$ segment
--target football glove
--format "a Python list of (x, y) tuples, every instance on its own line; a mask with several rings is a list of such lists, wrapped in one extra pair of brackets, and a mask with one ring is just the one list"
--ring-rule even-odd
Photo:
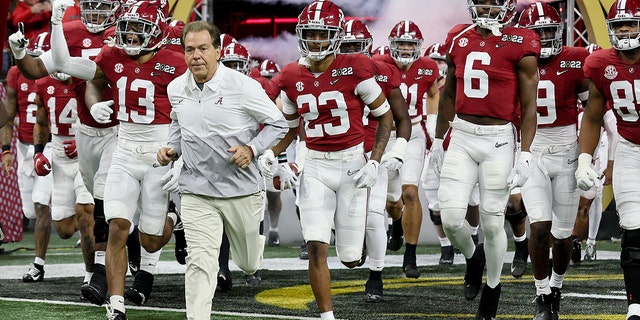
[(68, 139), (70, 140), (65, 140), (63, 143), (65, 155), (70, 159), (76, 159), (78, 155), (77, 152), (76, 144), (76, 140), (74, 139)]
[(173, 167), (168, 170), (161, 178), (161, 182), (163, 183), (162, 189), (170, 193), (177, 192), (179, 191), (179, 179), (182, 167), (183, 167), (183, 161), (181, 156), (180, 158), (174, 162)]
[(24, 34), (24, 26), (21, 21), (18, 25), (18, 31), (10, 35), (8, 39), (11, 50), (14, 56), (18, 61), (24, 58), (26, 54), (26, 48), (28, 47), (29, 41)]
[(374, 160), (370, 160), (352, 177), (356, 182), (356, 188), (368, 188), (372, 187), (376, 183), (378, 176), (378, 171), (379, 163)]
[(276, 160), (276, 158), (272, 150), (271, 149), (267, 149), (258, 159), (258, 165), (259, 169), (264, 177), (269, 179), (273, 178), (274, 174), (272, 167)]
[(587, 153), (581, 153), (578, 158), (578, 167), (575, 173), (576, 182), (578, 187), (582, 190), (587, 191), (593, 187), (596, 183), (596, 181), (599, 177), (598, 173), (592, 168), (592, 156)]
[(283, 163), (278, 166), (278, 168), (275, 174), (280, 176), (280, 181), (283, 186), (283, 189), (285, 189), (297, 187), (298, 183), (298, 166), (294, 163)]
[(51, 165), (48, 159), (47, 158), (42, 152), (37, 152), (39, 153), (35, 153), (33, 158), (35, 171), (38, 176), (47, 176), (51, 171)]
[(439, 176), (441, 173), (443, 163), (444, 155), (443, 139), (436, 138), (433, 142), (430, 151), (430, 161), (434, 169), (435, 173)]
[(114, 111), (111, 107), (115, 104), (113, 100), (107, 100), (109, 101), (104, 101), (93, 104), (90, 109), (90, 112), (95, 121), (101, 124), (105, 124), (109, 122), (110, 118)]
[(52, 6), (51, 19), (51, 23), (56, 25), (61, 23), (66, 11), (67, 7), (74, 6), (75, 2), (72, 0), (54, 0)]
[(514, 166), (511, 171), (507, 182), (510, 189), (521, 187), (525, 184), (529, 176), (529, 172), (531, 161), (532, 156), (530, 152), (525, 151), (521, 151), (518, 157)]
[(403, 163), (403, 158), (406, 150), (407, 144), (407, 139), (401, 138), (397, 138), (395, 143), (391, 149), (388, 152), (384, 153), (381, 159), (381, 164), (388, 168), (388, 170), (397, 171), (402, 167)]

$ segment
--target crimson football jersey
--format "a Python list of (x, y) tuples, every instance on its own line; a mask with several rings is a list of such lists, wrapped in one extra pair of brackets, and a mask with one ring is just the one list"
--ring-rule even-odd
[[(49, 120), (51, 134), (66, 136), (75, 136), (76, 129), (75, 125), (77, 117), (78, 100), (74, 88), (76, 84), (72, 82), (67, 84), (49, 76), (36, 80), (36, 92), (46, 109)], [(81, 81), (75, 79), (73, 81)]]
[(167, 25), (167, 35), (165, 46), (168, 49), (175, 51), (179, 53), (184, 53), (184, 48), (182, 47), (181, 40), (182, 30), (184, 29), (184, 25), (179, 25), (173, 26)]
[(502, 35), (483, 38), (472, 25), (466, 24), (454, 26), (448, 33), (445, 46), (451, 59), (456, 67), (455, 75), (448, 75), (456, 77), (456, 113), (490, 117), (509, 121), (513, 120), (516, 107), (519, 96), (517, 72), (517, 66), (522, 58), (530, 55), (538, 57), (540, 53), (540, 40), (534, 31), (524, 28), (505, 27), (502, 31)]
[(37, 105), (35, 104), (36, 90), (36, 85), (35, 80), (31, 80), (24, 77), (20, 72), (17, 66), (13, 66), (8, 70), (6, 80), (8, 88), (12, 88), (16, 91), (17, 113), (19, 118), (18, 135), (18, 140), (24, 143), (33, 144), (33, 129), (36, 122), (36, 117)]
[[(104, 41), (107, 41), (115, 36), (115, 27), (109, 28), (103, 32), (95, 33), (90, 32), (80, 20), (75, 20), (62, 24), (69, 51), (71, 57), (80, 57), (94, 59), (98, 54), (104, 45)], [(114, 115), (111, 122), (104, 124), (100, 124), (94, 120), (84, 102), (84, 95), (87, 84), (83, 81), (74, 81), (76, 85), (75, 89), (78, 99), (77, 115), (81, 123), (90, 127), (97, 128), (107, 128), (117, 125), (117, 122)], [(111, 100), (110, 90), (106, 89), (102, 100)]]
[(546, 61), (540, 60), (538, 64), (540, 77), (538, 85), (537, 106), (537, 125), (540, 127), (551, 127), (571, 125), (577, 123), (578, 115), (578, 106), (577, 101), (580, 88), (585, 78), (582, 69), (585, 59), (589, 55), (588, 51), (583, 48), (577, 47), (567, 47), (565, 46), (559, 54), (550, 58)]
[[(416, 123), (416, 121), (421, 121), (426, 114), (423, 104), (423, 98), (429, 89), (438, 79), (439, 75), (439, 71), (437, 63), (433, 60), (427, 57), (420, 57), (415, 61), (407, 71), (398, 70), (400, 75), (400, 88), (407, 102), (409, 116), (412, 118), (412, 123)], [(383, 62), (391, 65), (395, 67), (395, 62), (391, 56), (387, 55), (377, 55), (373, 57), (374, 60)]]
[(167, 94), (167, 85), (178, 76), (183, 74), (187, 69), (183, 54), (170, 50), (160, 50), (149, 60), (142, 64), (138, 63), (135, 57), (130, 56), (122, 50), (115, 47), (104, 46), (95, 61), (102, 70), (113, 92), (114, 107), (117, 112), (117, 119), (121, 121), (142, 124), (168, 124), (172, 121), (169, 116), (171, 109)]
[(278, 85), (274, 82), (264, 77), (259, 74), (250, 74), (250, 77), (254, 79), (259, 82), (264, 90), (267, 94), (270, 99), (275, 101), (278, 96), (279, 96), (280, 92)]
[(617, 119), (617, 127), (619, 135), (625, 139), (636, 144), (640, 144), (640, 106), (635, 94), (640, 88), (634, 86), (639, 85), (638, 80), (638, 76), (634, 73), (640, 70), (640, 62), (633, 65), (628, 64), (622, 61), (618, 56), (617, 51), (613, 48), (599, 50), (593, 53), (586, 58), (584, 69), (585, 76), (590, 79), (595, 87), (602, 93), (606, 100), (611, 102), (611, 106)]
[[(374, 61), (376, 68), (376, 80), (381, 87), (384, 95), (388, 98), (392, 90), (399, 87), (401, 83), (399, 70), (395, 67), (389, 64), (379, 61), (378, 62)], [(377, 119), (370, 114), (367, 106), (365, 110), (364, 126), (365, 130), (364, 143), (365, 152), (368, 152), (372, 150), (375, 139), (375, 134), (378, 122)]]
[[(362, 100), (356, 94), (356, 88), (362, 81), (373, 78), (375, 74), (375, 65), (370, 59), (363, 55), (337, 55), (336, 58), (325, 72), (315, 75), (305, 66), (295, 62), (286, 65), (281, 72), (279, 84), (281, 89), (288, 99), (297, 106), (298, 113), (304, 120), (307, 147), (312, 150), (323, 151), (338, 151), (355, 146), (363, 142), (364, 130), (362, 121), (364, 108)], [(287, 104), (287, 99), (283, 99), (283, 104)]]

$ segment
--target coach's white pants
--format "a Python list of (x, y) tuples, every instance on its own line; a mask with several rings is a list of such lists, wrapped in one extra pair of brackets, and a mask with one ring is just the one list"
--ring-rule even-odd
[(219, 270), (218, 257), (222, 239), (223, 225), (229, 239), (232, 259), (245, 274), (253, 274), (262, 263), (265, 238), (259, 231), (260, 222), (263, 216), (264, 206), (264, 192), (259, 192), (247, 196), (232, 198), (218, 198), (189, 194), (183, 194), (181, 200), (181, 217), (183, 221), (188, 255), (186, 259), (185, 292), (187, 315), (187, 319), (210, 319), (212, 301), (217, 283), (217, 274)]

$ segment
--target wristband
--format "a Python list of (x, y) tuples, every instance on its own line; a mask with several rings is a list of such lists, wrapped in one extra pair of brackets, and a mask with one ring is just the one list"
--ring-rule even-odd
[(11, 151), (9, 150), (3, 150), (2, 152), (2, 156), (3, 156), (7, 154), (11, 154)]
[(38, 144), (34, 145), (34, 148), (35, 154), (40, 153), (42, 153), (44, 150), (44, 144)]
[(279, 164), (286, 163), (287, 163), (288, 159), (287, 158), (286, 152), (284, 152), (280, 154), (277, 157), (277, 159)]
[(3, 152), (8, 151), (12, 150), (11, 149), (11, 146), (9, 145), (2, 145), (2, 150)]

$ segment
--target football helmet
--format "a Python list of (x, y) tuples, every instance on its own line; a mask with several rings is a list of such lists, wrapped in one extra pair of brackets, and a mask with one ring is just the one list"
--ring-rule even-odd
[(259, 71), (260, 69), (260, 75), (267, 78), (272, 78), (277, 75), (280, 71), (280, 68), (277, 63), (272, 60), (266, 59), (260, 64)]
[(377, 47), (377, 48), (373, 50), (372, 56), (379, 55), (385, 55), (389, 54), (389, 47), (387, 46), (380, 46), (382, 47)]
[[(298, 22), (296, 26), (296, 33), (298, 41), (298, 47), (303, 56), (315, 61), (320, 61), (331, 54), (335, 54), (339, 49), (344, 29), (344, 15), (342, 10), (331, 1), (315, 1), (305, 7), (298, 18)], [(308, 37), (309, 31), (326, 32), (326, 37), (319, 34), (314, 34), (317, 38)]]
[[(27, 53), (33, 57), (37, 57), (50, 50), (51, 49), (50, 42), (50, 33), (46, 32), (42, 32), (29, 40), (29, 43), (27, 49)], [(57, 72), (50, 74), (51, 77), (60, 81), (65, 81), (71, 77), (64, 73)]]
[[(424, 39), (418, 26), (413, 21), (405, 20), (397, 23), (392, 29), (388, 38), (391, 57), (398, 63), (405, 65), (412, 63), (418, 59), (421, 54), (420, 50)], [(413, 48), (409, 48), (412, 44)]]
[(428, 57), (436, 61), (438, 65), (439, 71), (439, 77), (441, 78), (446, 76), (448, 71), (448, 67), (446, 63), (446, 52), (444, 44), (439, 43), (435, 43), (430, 46), (426, 49), (424, 56)]
[(165, 17), (161, 9), (151, 2), (145, 1), (139, 1), (129, 7), (127, 11), (118, 19), (116, 30), (116, 46), (124, 50), (127, 54), (135, 56), (144, 51), (153, 51), (160, 47), (167, 35), (166, 30)]
[(221, 54), (220, 61), (222, 63), (226, 66), (230, 68), (238, 71), (246, 75), (249, 75), (251, 62), (251, 57), (247, 49), (241, 44), (236, 42), (237, 43), (232, 43), (225, 47)]
[[(372, 48), (373, 38), (369, 29), (362, 21), (355, 19), (346, 22), (344, 28), (344, 33), (340, 47), (340, 53), (347, 54), (361, 53), (370, 57), (372, 54)], [(353, 47), (355, 50), (351, 51)]]
[(471, 15), (472, 21), (480, 27), (482, 28), (489, 29), (496, 35), (500, 35), (500, 29), (509, 23), (514, 18), (515, 12), (515, 8), (517, 0), (468, 0), (468, 9)]
[(80, 0), (80, 8), (81, 20), (89, 32), (94, 33), (102, 32), (115, 24), (121, 12), (121, 2), (118, 0)]
[[(617, 0), (611, 7), (606, 21), (610, 40), (613, 47), (618, 50), (630, 50), (640, 47), (640, 0)], [(623, 26), (623, 29), (618, 31), (614, 30), (619, 26)]]
[(600, 50), (601, 48), (598, 44), (594, 43), (592, 43), (588, 45), (584, 48), (589, 52), (589, 54), (595, 53), (593, 52)]
[(223, 49), (225, 48), (232, 43), (237, 43), (237, 40), (232, 36), (228, 34), (224, 33), (220, 34), (220, 40), (221, 48)]
[(535, 31), (539, 35), (541, 43), (541, 49), (540, 58), (548, 58), (559, 54), (562, 50), (563, 23), (562, 19), (556, 9), (547, 3), (539, 2), (531, 4), (523, 10), (518, 21), (518, 26)]

